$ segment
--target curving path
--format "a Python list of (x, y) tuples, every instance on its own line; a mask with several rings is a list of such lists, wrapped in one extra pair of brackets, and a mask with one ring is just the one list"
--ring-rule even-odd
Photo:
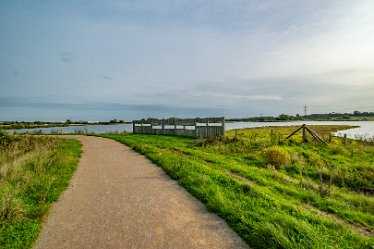
[(241, 238), (229, 228), (227, 224), (219, 217), (207, 211), (204, 206), (165, 174), (162, 170), (145, 158), (124, 145), (108, 139), (95, 137), (81, 136), (68, 136), (73, 137), (81, 141), (83, 145), (83, 152), (78, 169), (72, 179), (69, 187), (62, 195), (60, 199), (53, 207), (47, 219), (40, 235), (34, 246), (35, 249), (84, 248), (179, 248), (248, 248)]

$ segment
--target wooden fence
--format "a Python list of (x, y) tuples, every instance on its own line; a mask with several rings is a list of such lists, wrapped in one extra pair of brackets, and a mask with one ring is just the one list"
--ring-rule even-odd
[(171, 135), (193, 137), (199, 138), (216, 137), (224, 137), (225, 129), (225, 121), (224, 117), (216, 117), (212, 118), (206, 118), (184, 119), (175, 118), (163, 119), (153, 119), (133, 120), (133, 134), (144, 134), (167, 135)]

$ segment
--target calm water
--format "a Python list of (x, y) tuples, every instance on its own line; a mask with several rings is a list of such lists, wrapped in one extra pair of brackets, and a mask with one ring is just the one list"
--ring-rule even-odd
[(374, 121), (293, 121), (291, 122), (246, 122), (226, 123), (226, 130), (230, 130), (234, 129), (245, 128), (261, 127), (270, 126), (301, 126), (302, 124), (311, 125), (339, 125), (360, 126), (357, 128), (353, 128), (348, 130), (338, 131), (333, 135), (340, 136), (344, 136), (346, 133), (348, 138), (359, 139), (363, 138), (368, 139), (374, 139)]
[(14, 132), (19, 133), (24, 133), (28, 132), (30, 133), (34, 132), (41, 131), (44, 133), (59, 132), (65, 133), (84, 132), (93, 132), (99, 134), (113, 132), (124, 132), (122, 131), (132, 132), (132, 124), (116, 124), (114, 125), (94, 125), (72, 126), (59, 127), (45, 128), (37, 128), (27, 129), (11, 130), (7, 130), (7, 132), (12, 133)]
[[(364, 137), (370, 139), (374, 139), (374, 121), (293, 121), (291, 122), (242, 122), (226, 123), (226, 130), (238, 129), (243, 128), (248, 128), (270, 126), (300, 126), (304, 123), (308, 125), (341, 125), (360, 126), (359, 128), (355, 128), (338, 132), (334, 135), (342, 136), (346, 133), (349, 138), (353, 138)], [(103, 133), (118, 132), (124, 132), (122, 131), (132, 132), (132, 124), (118, 124), (114, 125), (98, 125), (76, 126), (45, 128), (22, 129), (18, 130), (8, 130), (9, 133), (23, 133), (28, 132), (30, 133), (41, 130), (43, 133), (60, 132), (67, 133), (71, 133), (80, 131), (85, 132), (93, 132), (99, 134)]]

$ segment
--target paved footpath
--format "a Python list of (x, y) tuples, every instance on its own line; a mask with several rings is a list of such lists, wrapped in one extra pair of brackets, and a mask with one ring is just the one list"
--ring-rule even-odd
[(122, 144), (105, 138), (82, 136), (69, 136), (80, 140), (83, 145), (83, 153), (77, 170), (72, 179), (69, 187), (62, 195), (59, 201), (54, 205), (34, 246), (35, 249), (82, 248), (153, 248), (157, 249), (168, 248), (202, 248), (206, 249), (223, 248), (248, 248), (241, 238), (229, 228), (227, 224), (218, 216), (208, 212), (203, 205), (164, 173), (161, 168), (157, 167), (144, 157)]

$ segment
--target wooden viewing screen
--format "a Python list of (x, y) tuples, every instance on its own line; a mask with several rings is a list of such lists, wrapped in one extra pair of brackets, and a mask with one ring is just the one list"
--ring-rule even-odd
[(225, 129), (225, 117), (212, 117), (210, 118), (181, 119), (179, 118), (157, 119), (148, 118), (150, 119), (134, 120), (133, 123), (133, 134), (143, 134), (166, 135), (171, 135), (193, 137), (199, 138), (216, 137), (224, 137)]

